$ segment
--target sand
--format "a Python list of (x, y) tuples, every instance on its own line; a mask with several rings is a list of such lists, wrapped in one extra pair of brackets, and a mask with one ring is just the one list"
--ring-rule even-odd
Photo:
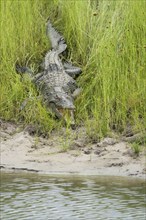
[(145, 148), (141, 151), (139, 155), (136, 155), (131, 148), (131, 145), (125, 141), (122, 141), (118, 138), (108, 137), (99, 142), (93, 142), (89, 141), (85, 134), (85, 128), (78, 128), (68, 136), (65, 129), (58, 132), (54, 131), (46, 138), (29, 135), (29, 129), (22, 129), (22, 127), (9, 122), (5, 122), (1, 120), (1, 130), (0, 134), (1, 140), (1, 170), (23, 170), (29, 172), (34, 172), (48, 174), (61, 174), (90, 175), (131, 176), (145, 179), (146, 175), (146, 169)]

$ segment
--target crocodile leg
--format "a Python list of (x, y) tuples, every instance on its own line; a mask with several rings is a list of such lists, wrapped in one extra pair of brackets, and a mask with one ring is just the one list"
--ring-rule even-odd
[(66, 73), (72, 77), (73, 78), (75, 78), (81, 74), (82, 72), (80, 68), (72, 65), (71, 63), (67, 62), (66, 61), (63, 65)]
[(33, 71), (29, 68), (25, 66), (20, 66), (17, 64), (16, 63), (15, 68), (17, 73), (22, 74), (28, 73), (30, 76), (33, 74)]
[(16, 68), (16, 72), (22, 74), (20, 75), (25, 74), (29, 74), (31, 81), (35, 83), (44, 73), (44, 72), (39, 73), (35, 75), (34, 75), (32, 70), (29, 68), (25, 66), (19, 66), (17, 63), (15, 67)]
[(34, 84), (44, 73), (45, 72), (42, 72), (37, 74), (31, 78), (31, 80)]
[[(35, 97), (29, 97), (25, 99), (22, 103), (19, 110), (21, 111), (25, 108), (29, 101), (34, 99), (35, 101)], [(37, 98), (38, 100), (41, 99), (41, 96), (38, 96)]]
[(74, 99), (78, 97), (80, 94), (82, 90), (80, 89), (82, 88), (78, 88), (73, 92), (72, 96)]

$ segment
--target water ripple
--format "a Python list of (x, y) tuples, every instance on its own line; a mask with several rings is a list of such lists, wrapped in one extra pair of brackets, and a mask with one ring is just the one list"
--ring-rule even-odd
[(66, 220), (106, 220), (136, 220), (138, 219), (145, 220), (145, 203), (144, 198), (146, 189), (143, 183), (139, 182), (132, 182), (116, 179), (102, 178), (76, 177), (78, 178), (70, 177), (62, 177), (58, 176), (54, 177), (49, 176), (17, 174), (2, 173), (1, 178), (1, 219), (4, 220)]

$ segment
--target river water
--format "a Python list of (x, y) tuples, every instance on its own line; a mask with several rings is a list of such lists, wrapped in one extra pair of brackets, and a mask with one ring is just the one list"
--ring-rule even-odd
[(1, 220), (146, 220), (145, 197), (146, 188), (143, 180), (140, 180), (123, 178), (109, 177), (78, 176), (55, 175), (55, 176), (35, 174), (15, 173), (7, 173), (1, 172)]

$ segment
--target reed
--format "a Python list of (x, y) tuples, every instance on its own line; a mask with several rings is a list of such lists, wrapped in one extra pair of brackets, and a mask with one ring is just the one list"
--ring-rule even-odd
[[(65, 37), (68, 47), (68, 59), (82, 68), (83, 73), (78, 79), (78, 83), (83, 89), (82, 93), (76, 101), (77, 110), (76, 113), (77, 123), (86, 125), (88, 136), (95, 139), (105, 135), (114, 128), (117, 131), (122, 132), (128, 124), (132, 125), (134, 130), (144, 131), (146, 128), (146, 80), (145, 51), (146, 47), (145, 42), (145, 25), (146, 15), (145, 13), (146, 5), (144, 0), (138, 1), (116, 1), (112, 0), (108, 1), (98, 0), (100, 1), (80, 0), (69, 1), (63, 0), (54, 0), (50, 1), (44, 0), (27, 0), (23, 1), (1, 0), (1, 59), (0, 84), (1, 103), (0, 106), (0, 117), (9, 120), (21, 121), (25, 124), (35, 123), (45, 131), (49, 131), (58, 126), (58, 122), (53, 119), (51, 114), (37, 97), (39, 94), (26, 76), (22, 81), (20, 76), (15, 71), (15, 63), (18, 62), (22, 65), (26, 65), (30, 67), (37, 73), (41, 61), (46, 52), (51, 47), (45, 33), (45, 22), (49, 16), (52, 22)], [(30, 96), (32, 97), (24, 110), (20, 111), (20, 107), (23, 101)]]

